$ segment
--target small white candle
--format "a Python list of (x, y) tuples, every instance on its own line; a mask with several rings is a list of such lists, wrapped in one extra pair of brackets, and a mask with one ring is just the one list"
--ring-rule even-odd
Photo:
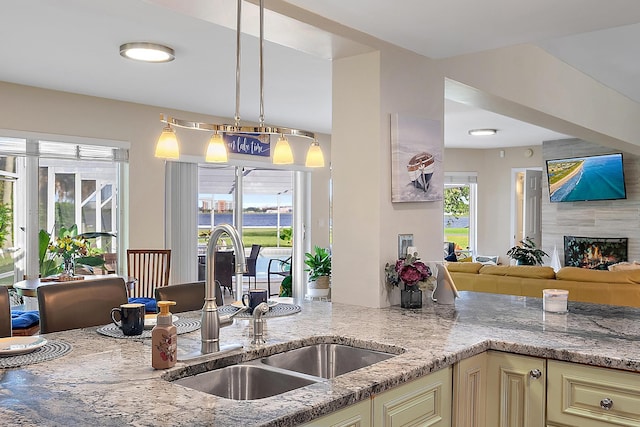
[(567, 312), (568, 291), (559, 289), (543, 289), (543, 310), (549, 312), (562, 313)]

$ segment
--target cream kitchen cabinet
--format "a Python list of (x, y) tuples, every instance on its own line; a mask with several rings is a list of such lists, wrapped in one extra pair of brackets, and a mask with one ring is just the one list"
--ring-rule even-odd
[(454, 367), (454, 423), (458, 427), (545, 427), (545, 359), (493, 351), (489, 351), (461, 361)]
[(453, 367), (453, 425), (457, 427), (485, 427), (486, 404), (487, 370), (488, 356), (487, 351), (475, 356), (462, 360)]
[(640, 427), (640, 375), (636, 373), (583, 365), (573, 363), (548, 360), (548, 404), (547, 402), (549, 426), (557, 425), (587, 427), (619, 426)]
[(429, 427), (451, 427), (452, 368), (449, 367), (423, 377), (374, 396), (371, 400), (363, 401), (308, 423), (304, 426), (359, 427), (369, 426), (382, 427), (420, 426)]
[(452, 367), (448, 367), (375, 396), (373, 400), (373, 417), (375, 427), (388, 427), (411, 426), (438, 427), (451, 426)]
[(371, 417), (371, 401), (370, 399), (351, 405), (345, 408), (307, 423), (303, 426), (332, 427), (367, 427), (372, 426)]
[(500, 427), (545, 427), (546, 379), (546, 360), (541, 358), (489, 351), (487, 365), (487, 400), (486, 425)]

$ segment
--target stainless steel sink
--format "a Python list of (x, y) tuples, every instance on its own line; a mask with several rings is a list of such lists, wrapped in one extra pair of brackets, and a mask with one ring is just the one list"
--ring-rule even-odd
[(278, 395), (302, 387), (327, 380), (390, 358), (396, 354), (338, 344), (324, 344), (306, 346), (265, 357), (177, 379), (167, 379), (177, 384), (206, 393), (233, 400), (254, 400)]
[(339, 344), (315, 344), (262, 358), (261, 362), (267, 365), (323, 378), (329, 379), (373, 364), (393, 357), (395, 354), (360, 348)]
[(255, 365), (247, 364), (239, 364), (176, 380), (175, 383), (190, 388), (221, 397), (237, 400), (249, 400), (260, 399), (284, 393), (317, 382), (309, 379), (275, 370), (265, 369)]

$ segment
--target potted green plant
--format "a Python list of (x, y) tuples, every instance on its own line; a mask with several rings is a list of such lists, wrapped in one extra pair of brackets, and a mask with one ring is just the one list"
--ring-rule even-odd
[(78, 234), (77, 229), (77, 225), (73, 224), (70, 228), (61, 227), (57, 238), (53, 239), (50, 233), (41, 229), (39, 233), (39, 256), (40, 276), (45, 277), (62, 273), (69, 275), (73, 275), (76, 264), (86, 267), (92, 272), (94, 267), (103, 267), (105, 263), (103, 258), (93, 253), (87, 239), (103, 236), (114, 236), (109, 233), (92, 233)]
[(307, 267), (305, 271), (309, 272), (309, 279), (307, 289), (308, 295), (311, 297), (325, 297), (329, 295), (331, 268), (331, 255), (327, 249), (316, 246), (315, 245), (313, 253), (305, 253), (305, 264)]
[(542, 265), (543, 263), (542, 256), (549, 256), (544, 251), (536, 247), (536, 244), (528, 236), (518, 243), (521, 244), (513, 247), (507, 251), (507, 255), (512, 259), (516, 260), (518, 265)]

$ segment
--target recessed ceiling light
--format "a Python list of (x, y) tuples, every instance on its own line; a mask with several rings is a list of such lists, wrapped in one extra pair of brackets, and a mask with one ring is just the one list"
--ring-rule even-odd
[(468, 131), (469, 134), (473, 136), (485, 136), (494, 135), (497, 133), (497, 129), (473, 129)]
[(120, 55), (126, 58), (147, 62), (170, 62), (175, 58), (174, 54), (174, 50), (166, 46), (147, 42), (134, 42), (130, 43), (127, 43), (120, 46)]

